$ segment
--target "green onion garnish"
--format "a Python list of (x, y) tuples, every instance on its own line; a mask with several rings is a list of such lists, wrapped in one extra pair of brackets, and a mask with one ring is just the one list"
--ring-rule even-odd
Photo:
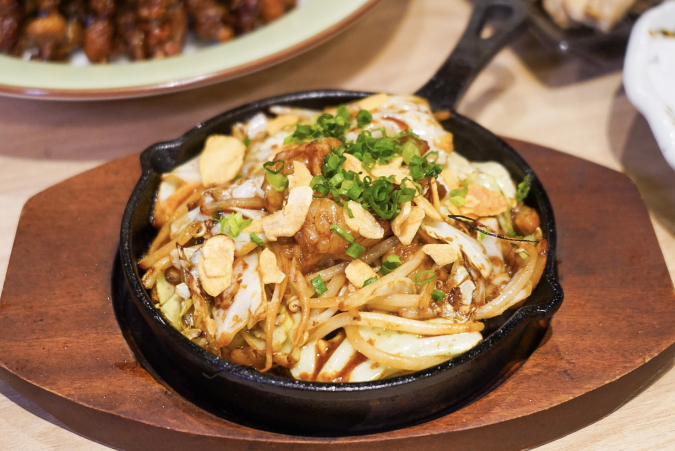
[(334, 232), (343, 239), (350, 243), (354, 243), (354, 239), (353, 236), (336, 224), (332, 224), (329, 229)]
[(349, 247), (345, 253), (349, 256), (355, 259), (358, 259), (363, 253), (366, 250), (365, 247), (359, 244), (354, 242)]
[[(266, 178), (269, 184), (277, 191), (281, 191), (285, 190), (288, 185), (288, 178), (283, 174), (284, 164), (285, 164), (283, 160), (275, 160), (277, 161), (267, 162), (262, 165), (266, 172)], [(276, 167), (277, 169), (273, 169)]]
[(211, 217), (214, 221), (219, 222), (221, 221), (223, 216), (223, 212), (222, 208), (215, 209), (212, 213)]
[(348, 122), (350, 118), (350, 114), (346, 106), (344, 105), (339, 105), (337, 109), (336, 116), (335, 115), (336, 120), (338, 119), (342, 121)]
[[(420, 156), (419, 138), (410, 131), (405, 131), (392, 137), (388, 137), (384, 128), (376, 130), (363, 130), (354, 141), (347, 142), (325, 156), (322, 168), (322, 174), (314, 177), (310, 184), (316, 198), (324, 198), (330, 195), (338, 205), (344, 206), (348, 200), (357, 202), (383, 219), (392, 221), (399, 213), (401, 204), (412, 200), (423, 192), (421, 185), (413, 180), (437, 177), (443, 168), (434, 162), (438, 156), (438, 152), (428, 152), (424, 157)], [(373, 178), (368, 175), (361, 178), (360, 173), (346, 170), (342, 165), (346, 160), (344, 153), (348, 153), (360, 160), (364, 169), (369, 171), (378, 164), (388, 164), (394, 157), (402, 155), (409, 164), (411, 175), (398, 185), (394, 176)], [(335, 117), (325, 114), (319, 117), (314, 125), (302, 128), (298, 125), (293, 141), (331, 135), (318, 131), (331, 127), (348, 118), (347, 109), (338, 108), (338, 113)], [(277, 162), (266, 163), (268, 182), (282, 191), (286, 185), (285, 180), (272, 182)], [(362, 110), (359, 114), (364, 122), (369, 113)], [(406, 136), (414, 136), (416, 140), (401, 141)], [(378, 132), (381, 137), (373, 137), (372, 132)]]
[[(413, 155), (410, 160), (409, 165), (411, 177), (416, 181), (425, 177), (434, 178), (438, 176), (442, 171), (442, 166), (433, 162), (428, 160), (426, 157), (422, 157), (418, 155)], [(428, 154), (434, 154), (433, 152)]]
[[(268, 174), (278, 174), (282, 173), (285, 164), (284, 160), (279, 159), (274, 161), (263, 163), (263, 167)], [(273, 169), (274, 167), (278, 167), (278, 169)]]
[(293, 134), (284, 139), (284, 144), (295, 142), (299, 143), (305, 140), (310, 140), (325, 137), (333, 137), (345, 142), (345, 133), (350, 127), (350, 113), (344, 105), (340, 105), (337, 109), (336, 115), (334, 116), (328, 113), (321, 114), (312, 125), (304, 125), (298, 124)]
[[(424, 156), (424, 158), (428, 160), (430, 162), (434, 163), (438, 160), (439, 154), (439, 152), (437, 151), (430, 151), (432, 152), (427, 152)], [(433, 156), (433, 160), (432, 158)]]
[(245, 137), (243, 141), (243, 143), (247, 148), (251, 143), (251, 141), (249, 137)]
[[(364, 281), (363, 286), (364, 287), (378, 280), (377, 276), (374, 276)], [(364, 111), (363, 109), (362, 111)]]
[(268, 183), (277, 191), (284, 191), (287, 187), (289, 182), (287, 177), (283, 174), (272, 174), (268, 173), (266, 176)]
[(400, 257), (397, 255), (390, 255), (382, 261), (382, 265), (380, 271), (382, 275), (387, 275), (402, 264)]
[[(414, 282), (419, 285), (423, 285), (436, 280), (437, 276), (434, 270), (425, 270), (427, 271), (422, 271), (416, 274), (414, 278)], [(426, 275), (430, 275), (429, 277), (425, 278)]]
[(464, 197), (456, 196), (452, 197), (451, 196), (450, 200), (452, 204), (458, 207), (464, 206), (466, 203), (466, 201)]
[(406, 164), (410, 164), (411, 160), (414, 156), (420, 156), (420, 150), (418, 146), (412, 141), (407, 141), (402, 147), (402, 156), (403, 160)]
[(345, 202), (343, 206), (349, 217), (350, 218), (354, 218), (353, 212), (352, 211), (347, 202)]
[(344, 175), (340, 172), (338, 172), (330, 179), (330, 183), (335, 187), (336, 187), (340, 186), (345, 179)]
[(533, 175), (529, 174), (525, 176), (522, 182), (518, 184), (517, 188), (516, 199), (519, 201), (524, 201), (527, 197), (529, 193), (533, 179)]
[(220, 221), (220, 229), (221, 233), (225, 233), (232, 238), (238, 237), (242, 230), (249, 226), (252, 222), (252, 219), (248, 219), (244, 220), (241, 212), (237, 212), (228, 216)]
[(255, 233), (250, 233), (250, 235), (249, 235), (252, 242), (259, 246), (264, 244), (264, 241)]
[(331, 178), (337, 173), (340, 166), (346, 159), (346, 158), (335, 153), (332, 152), (325, 156), (323, 165), (322, 172), (326, 178)]
[(461, 184), (462, 188), (456, 189), (451, 190), (449, 194), (450, 196), (450, 201), (456, 206), (460, 207), (465, 205), (466, 203), (465, 197), (468, 193), (468, 187), (466, 181), (463, 181)]
[(320, 295), (326, 292), (327, 288), (325, 283), (321, 277), (320, 275), (319, 275), (314, 278), (310, 280), (310, 282), (315, 289), (316, 293)]
[(356, 117), (357, 125), (360, 129), (371, 123), (372, 119), (372, 116), (370, 112), (362, 109), (358, 113)]
[(444, 299), (445, 295), (445, 294), (442, 290), (434, 289), (432, 292), (431, 297), (432, 301), (437, 302), (439, 302)]

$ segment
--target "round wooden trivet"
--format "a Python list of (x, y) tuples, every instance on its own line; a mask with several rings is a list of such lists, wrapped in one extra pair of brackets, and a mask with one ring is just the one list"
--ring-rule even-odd
[(539, 348), (508, 379), (476, 401), (448, 415), (414, 426), (385, 433), (340, 437), (298, 437), (253, 429), (208, 413), (169, 390), (142, 367), (132, 353), (115, 318), (111, 301), (111, 278), (123, 208), (140, 172), (137, 155), (117, 160), (56, 185), (29, 200), (22, 213), (0, 303), (0, 378), (78, 433), (114, 447), (131, 450), (180, 450), (207, 447), (243, 450), (312, 450), (324, 447), (336, 450), (444, 450), (511, 450), (529, 448), (568, 434), (608, 414), (645, 386), (675, 358), (675, 292), (645, 208), (633, 183), (624, 175), (586, 161), (528, 143), (509, 141), (528, 160), (547, 190), (555, 210), (559, 236), (559, 271), (566, 298)]

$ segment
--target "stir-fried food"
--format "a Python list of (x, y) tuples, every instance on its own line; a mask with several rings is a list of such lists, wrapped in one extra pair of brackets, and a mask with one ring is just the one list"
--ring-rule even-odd
[(197, 38), (206, 42), (224, 42), (279, 18), (296, 5), (294, 0), (53, 0), (0, 0), (0, 52), (19, 56), (29, 51), (33, 59), (56, 61), (66, 60), (76, 50), (82, 48), (91, 63), (107, 62), (116, 57), (125, 56), (132, 60), (154, 59), (176, 55), (182, 52), (188, 30), (192, 30)]
[(203, 153), (162, 176), (152, 219), (159, 232), (139, 265), (144, 270), (143, 283), (168, 322), (194, 343), (234, 363), (302, 380), (326, 382), (361, 382), (399, 375), (433, 366), (469, 350), (482, 340), (483, 321), (521, 304), (531, 294), (543, 272), (547, 250), (536, 210), (524, 204), (531, 181), (528, 177), (516, 184), (503, 166), (495, 162), (471, 162), (454, 151), (452, 135), (442, 128), (424, 99), (379, 94), (320, 112), (279, 105), (234, 126), (230, 135), (212, 135), (206, 140)]

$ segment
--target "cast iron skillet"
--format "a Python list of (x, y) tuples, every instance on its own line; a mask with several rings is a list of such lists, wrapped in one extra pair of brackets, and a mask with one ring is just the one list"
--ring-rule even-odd
[[(155, 307), (141, 283), (137, 262), (157, 232), (150, 224), (152, 208), (161, 173), (166, 172), (199, 153), (206, 138), (213, 133), (230, 133), (233, 124), (247, 120), (256, 113), (280, 104), (317, 109), (362, 98), (372, 93), (338, 90), (321, 90), (295, 93), (259, 100), (223, 113), (197, 126), (176, 140), (153, 145), (141, 154), (142, 175), (130, 198), (123, 217), (120, 248), (121, 266), (136, 306), (171, 361), (169, 366), (181, 375), (180, 382), (172, 387), (179, 393), (198, 393), (199, 400), (212, 411), (225, 412), (227, 418), (260, 428), (280, 432), (310, 435), (348, 435), (391, 429), (423, 421), (458, 407), (495, 380), (504, 367), (522, 354), (531, 352), (540, 340), (547, 321), (560, 306), (564, 296), (555, 272), (556, 231), (552, 207), (540, 182), (526, 162), (504, 141), (469, 119), (454, 112), (442, 125), (454, 134), (456, 150), (472, 160), (491, 160), (503, 163), (516, 181), (528, 174), (535, 176), (527, 202), (539, 212), (549, 245), (548, 261), (542, 279), (524, 306), (487, 321), (484, 340), (468, 352), (441, 364), (409, 375), (366, 383), (343, 384), (297, 381), (261, 373), (249, 368), (233, 364), (211, 354), (191, 342), (170, 326)], [(478, 72), (524, 23), (528, 13), (522, 3), (505, 0), (483, 0), (477, 4), (467, 29), (453, 53), (429, 82), (416, 93), (429, 100), (434, 110), (451, 110)], [(479, 38), (484, 24), (500, 20), (494, 35), (486, 39)]]

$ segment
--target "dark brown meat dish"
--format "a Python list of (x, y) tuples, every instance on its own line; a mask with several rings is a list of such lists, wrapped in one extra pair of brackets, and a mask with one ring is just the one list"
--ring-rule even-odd
[(73, 51), (82, 48), (91, 63), (105, 63), (116, 57), (125, 56), (133, 61), (174, 56), (182, 52), (189, 25), (199, 40), (210, 42), (225, 42), (240, 34), (248, 32), (278, 18), (295, 6), (295, 0), (34, 0), (30, 1), (12, 0), (0, 0), (0, 52), (18, 57), (28, 51), (32, 59), (48, 61), (66, 61)]

